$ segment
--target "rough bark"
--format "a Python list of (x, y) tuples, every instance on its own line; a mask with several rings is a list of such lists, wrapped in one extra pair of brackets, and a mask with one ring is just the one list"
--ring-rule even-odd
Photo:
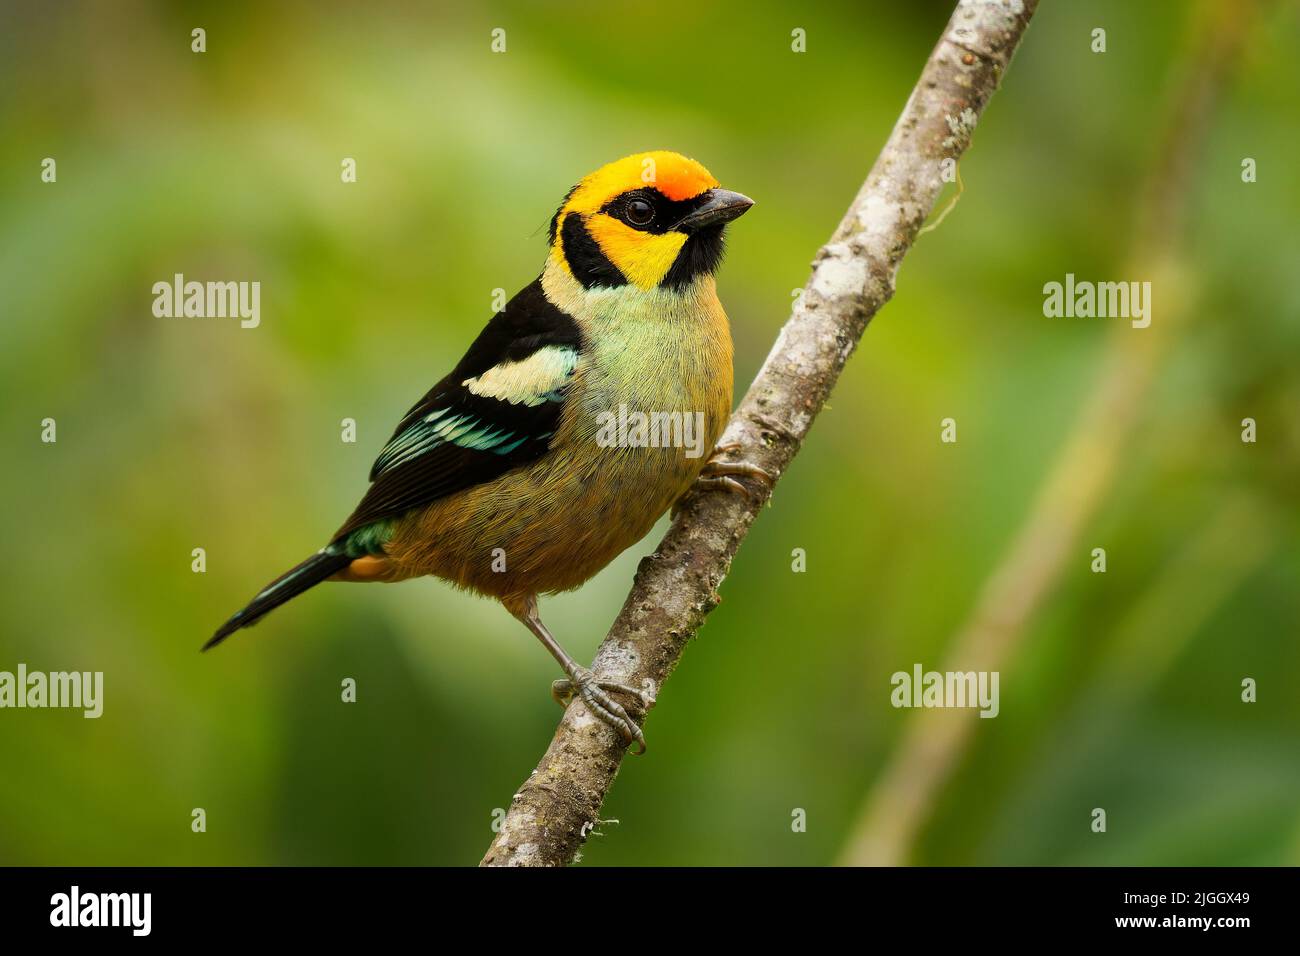
[[(960, 159), (986, 104), (997, 87), (1037, 5), (1037, 0), (960, 0), (886, 144), (835, 233), (814, 259), (811, 276), (764, 364), (727, 426), (722, 443), (738, 443), (743, 457), (778, 479), (796, 454), (870, 320), (893, 295), (897, 270), (945, 185), (943, 161)], [(717, 592), (739, 546), (770, 492), (751, 497), (714, 491), (688, 496), (656, 552), (641, 561), (630, 595), (595, 657), (592, 670), (600, 677), (638, 686), (653, 700), (691, 639), (720, 599)], [(621, 741), (577, 701), (569, 706), (544, 757), (515, 795), (482, 865), (556, 866), (571, 863), (592, 828), (626, 751)]]

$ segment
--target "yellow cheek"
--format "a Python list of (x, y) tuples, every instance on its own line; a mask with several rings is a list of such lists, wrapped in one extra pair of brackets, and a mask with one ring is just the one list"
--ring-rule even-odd
[(586, 219), (587, 230), (607, 257), (629, 281), (644, 289), (655, 288), (670, 269), (687, 238), (682, 232), (671, 232), (659, 235), (638, 231), (605, 214), (595, 214)]

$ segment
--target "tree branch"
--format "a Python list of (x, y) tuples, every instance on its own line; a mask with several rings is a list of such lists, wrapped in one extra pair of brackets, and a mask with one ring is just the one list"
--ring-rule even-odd
[[(1038, 0), (960, 0), (878, 159), (829, 243), (817, 253), (809, 280), (763, 366), (725, 430), (722, 443), (740, 443), (745, 457), (778, 479), (794, 457), (871, 319), (893, 295), (897, 271), (945, 185), (941, 163), (961, 157), (980, 115), (1002, 77), (1036, 7)], [(599, 677), (639, 686), (652, 700), (709, 612), (719, 603), (718, 589), (740, 544), (765, 500), (715, 492), (689, 495), (656, 552), (641, 561), (631, 593), (595, 657), (592, 668)], [(564, 865), (571, 862), (598, 819), (599, 811), (626, 751), (613, 732), (576, 701), (569, 706), (544, 757), (515, 796), (482, 865)]]

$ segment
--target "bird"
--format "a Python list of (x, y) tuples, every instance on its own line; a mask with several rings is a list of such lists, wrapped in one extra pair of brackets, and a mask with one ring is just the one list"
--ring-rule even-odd
[[(373, 464), (361, 502), (323, 548), (271, 582), (220, 627), (202, 648), (207, 650), (323, 581), (388, 582), (431, 576), (497, 601), (536, 636), (565, 672), (551, 692), (563, 706), (578, 698), (640, 754), (647, 745), (638, 721), (649, 705), (639, 690), (598, 678), (569, 654), (541, 621), (538, 596), (576, 589), (647, 534), (658, 518), (695, 485), (751, 493), (740, 477), (771, 481), (760, 467), (730, 457), (738, 445), (716, 446), (732, 408), (733, 348), (729, 322), (715, 289), (727, 225), (751, 209), (753, 199), (722, 187), (702, 164), (675, 151), (659, 150), (628, 155), (591, 172), (570, 189), (549, 222), (547, 256), (541, 274), (495, 312), (456, 366), (405, 414)], [(635, 427), (619, 431), (612, 422), (651, 422), (656, 414), (672, 441), (649, 442)], [(692, 422), (699, 425), (693, 448), (683, 438)]]

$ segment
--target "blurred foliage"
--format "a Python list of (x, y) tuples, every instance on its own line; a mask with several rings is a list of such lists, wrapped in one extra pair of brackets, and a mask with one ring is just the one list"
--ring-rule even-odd
[[(735, 326), (738, 392), (756, 373), (809, 266), (874, 160), (950, 11), (950, 2), (847, 3), (794, 12), (786, 3), (424, 5), (6, 3), (0, 15), (0, 343), (6, 548), (0, 668), (104, 670), (105, 714), (0, 710), (0, 863), (55, 864), (472, 863), (487, 846), (492, 818), (543, 751), (559, 713), (547, 694), (554, 663), (503, 609), (433, 582), (317, 589), (209, 656), (198, 645), (264, 582), (321, 544), (362, 492), (368, 466), (399, 415), (454, 363), (488, 315), (493, 288), (519, 289), (540, 270), (548, 216), (579, 175), (626, 152), (667, 146), (693, 155), (759, 206), (734, 228), (719, 287)], [(711, 617), (649, 719), (650, 755), (627, 762), (584, 859), (599, 864), (829, 863), (908, 717), (889, 705), (890, 674), (918, 662), (934, 668), (1011, 536), (1091, 385), (1111, 321), (1043, 318), (1041, 285), (1067, 273), (1103, 280), (1122, 276), (1136, 190), (1150, 165), (1190, 3), (1044, 3), (962, 166), (966, 192), (941, 228), (921, 238), (805, 448), (744, 546)], [(1001, 718), (985, 722), (929, 821), (913, 858), (932, 864), (1271, 864), (1300, 859), (1298, 499), (1300, 304), (1294, 6), (1274, 4), (1260, 21), (1195, 165), (1185, 242), (1198, 295), (1104, 506), (1002, 680)], [(549, 624), (579, 658), (590, 658), (656, 532), (579, 592), (543, 602)], [(174, 275), (262, 282), (262, 324), (154, 318), (151, 285)], [(960, 420), (959, 444), (938, 443), (942, 417)], [(1108, 548), (1108, 574), (1088, 573), (1091, 547)], [(1259, 680), (1259, 703), (1238, 702), (1242, 677)], [(1108, 808), (1109, 834), (1088, 831), (1094, 806)], [(1259, 443), (1240, 443), (1239, 421), (1259, 420)], [(342, 157), (357, 158), (359, 182), (339, 183)], [(1108, 29), (1108, 53), (1089, 52), (1092, 27)], [(190, 53), (191, 27), (206, 27), (208, 53)], [(58, 184), (39, 182), (44, 156), (58, 159)], [(58, 444), (38, 441), (44, 417), (58, 419)], [(344, 416), (360, 423), (355, 446), (338, 440)], [(1240, 182), (1242, 156), (1258, 160), (1259, 182)], [(508, 53), (489, 52), (491, 28), (507, 29)], [(190, 833), (191, 808), (207, 809), (208, 833)], [(342, 678), (357, 679), (359, 702), (340, 703)], [(207, 548), (208, 572), (191, 573), (191, 548)], [(791, 549), (807, 549), (808, 572), (791, 573)], [(807, 30), (807, 53), (790, 52), (792, 28)], [(791, 833), (792, 809), (807, 810), (807, 833)]]

